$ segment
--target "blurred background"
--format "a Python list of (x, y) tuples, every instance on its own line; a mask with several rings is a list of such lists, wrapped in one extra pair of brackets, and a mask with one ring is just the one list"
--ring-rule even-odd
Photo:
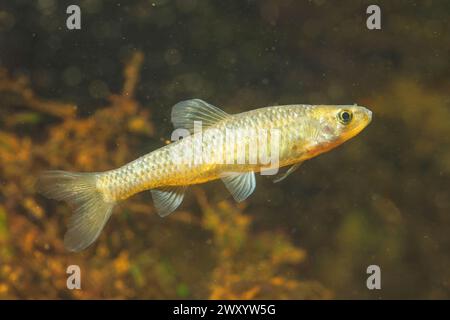
[[(233, 299), (336, 299), (450, 298), (450, 160), (449, 1), (375, 1), (381, 8), (381, 30), (366, 29), (366, 9), (373, 1), (280, 0), (230, 1), (184, 0), (79, 1), (17, 0), (0, 3), (0, 298), (42, 298)], [(179, 211), (162, 220), (155, 212), (148, 191), (120, 204), (96, 243), (80, 254), (66, 252), (62, 242), (70, 209), (67, 205), (37, 196), (32, 184), (41, 170), (98, 171), (112, 169), (164, 145), (171, 134), (170, 111), (175, 102), (198, 97), (233, 113), (276, 104), (361, 104), (374, 111), (373, 121), (361, 134), (335, 150), (305, 163), (300, 169), (278, 185), (258, 174), (256, 191), (244, 204), (235, 204), (219, 181), (190, 189)], [(66, 289), (66, 267), (73, 264), (80, 265), (82, 291)], [(74, 3), (81, 7), (81, 30), (66, 29), (66, 7)], [(366, 268), (373, 263), (381, 267), (381, 290), (366, 289)]]

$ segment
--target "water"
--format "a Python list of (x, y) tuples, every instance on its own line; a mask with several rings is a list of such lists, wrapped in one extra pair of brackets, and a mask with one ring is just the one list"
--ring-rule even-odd
[[(450, 10), (448, 2), (378, 2), (381, 9), (381, 30), (367, 30), (367, 2), (336, 5), (331, 1), (228, 1), (224, 3), (208, 1), (81, 1), (81, 30), (67, 30), (66, 23), (68, 2), (47, 0), (33, 2), (21, 0), (0, 5), (0, 232), (0, 298), (273, 298), (277, 299), (330, 298), (450, 298), (449, 175), (450, 171), (449, 124), (448, 19)], [(156, 215), (149, 192), (137, 195), (119, 206), (95, 245), (77, 255), (63, 248), (63, 238), (70, 210), (67, 206), (36, 195), (32, 184), (41, 170), (60, 169), (76, 171), (99, 171), (114, 168), (164, 144), (171, 134), (170, 107), (181, 100), (199, 97), (231, 113), (277, 104), (360, 104), (373, 110), (373, 122), (358, 136), (334, 150), (308, 162), (279, 185), (257, 175), (257, 191), (242, 205), (236, 205), (219, 181), (190, 189), (180, 210), (163, 220)], [(80, 266), (82, 290), (68, 290), (66, 269), (71, 264)], [(373, 264), (381, 268), (381, 289), (367, 289), (367, 268)]]

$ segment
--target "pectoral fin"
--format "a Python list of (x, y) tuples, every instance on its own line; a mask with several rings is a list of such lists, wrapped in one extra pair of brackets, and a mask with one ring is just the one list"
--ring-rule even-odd
[(249, 196), (252, 194), (256, 186), (255, 176), (254, 172), (249, 172), (247, 173), (227, 173), (221, 178), (225, 185), (232, 195), (237, 202), (241, 202), (245, 200)]
[(302, 163), (302, 162), (295, 164), (292, 166), (285, 172), (277, 176), (278, 177), (274, 179), (273, 182), (276, 183), (280, 182), (290, 175), (292, 173), (298, 169)]
[(180, 187), (167, 187), (156, 189), (151, 190), (155, 208), (156, 208), (158, 214), (162, 217), (164, 217), (176, 210), (181, 203), (183, 199), (186, 188), (184, 185)]

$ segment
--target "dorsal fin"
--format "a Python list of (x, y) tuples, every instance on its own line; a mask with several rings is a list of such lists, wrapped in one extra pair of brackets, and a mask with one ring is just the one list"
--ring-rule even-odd
[(182, 128), (186, 129), (193, 133), (194, 127), (194, 121), (201, 121), (203, 128), (210, 126), (220, 121), (225, 119), (230, 116), (230, 115), (218, 108), (202, 100), (198, 99), (192, 99), (190, 100), (182, 101), (178, 103), (173, 106), (171, 116), (171, 120), (175, 128), (175, 129)]

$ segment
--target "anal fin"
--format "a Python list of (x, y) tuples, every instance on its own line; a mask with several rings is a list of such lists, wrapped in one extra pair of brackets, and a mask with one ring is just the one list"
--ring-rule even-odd
[(154, 203), (156, 209), (158, 214), (162, 217), (164, 217), (168, 215), (177, 209), (183, 200), (186, 187), (184, 186), (170, 186), (172, 187), (167, 187), (156, 189), (152, 189), (151, 191)]
[(230, 173), (224, 174), (221, 178), (225, 185), (232, 195), (237, 202), (242, 202), (252, 194), (256, 186), (255, 175), (253, 171), (245, 173)]

